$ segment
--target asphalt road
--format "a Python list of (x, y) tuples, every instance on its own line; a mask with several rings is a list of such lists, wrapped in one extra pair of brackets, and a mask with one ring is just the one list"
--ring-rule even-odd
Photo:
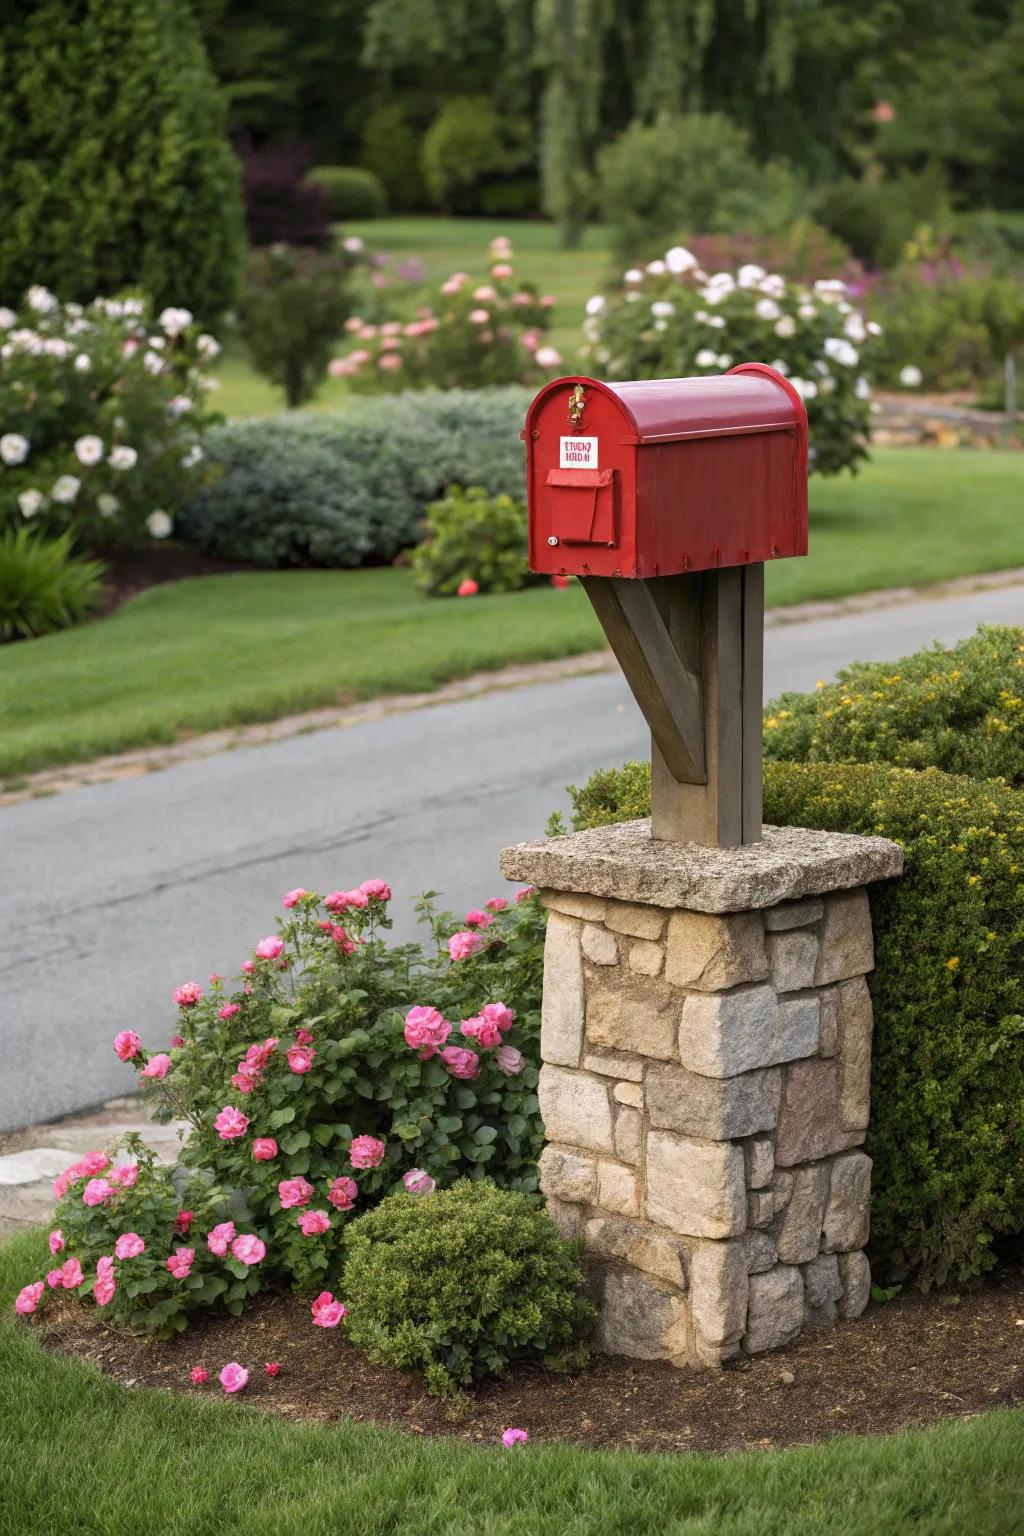
[[(594, 768), (648, 754), (646, 728), (618, 672), (525, 687), (284, 740), (0, 809), (0, 1132), (72, 1111), (131, 1088), (133, 1079), (109, 1048), (115, 1031), (133, 1026), (152, 1045), (165, 1043), (173, 1023), (172, 989), (215, 970), (234, 975), (248, 947), (272, 930), (283, 892), (297, 885), (324, 891), (382, 875), (396, 891), (396, 937), (413, 933), (412, 897), (426, 888), (440, 890), (449, 905), (461, 910), (503, 890), (496, 859), (500, 847), (541, 833), (551, 809), (567, 806), (564, 785), (583, 782)], [(850, 660), (896, 658), (935, 638), (950, 642), (968, 635), (979, 622), (1024, 622), (1024, 586), (771, 629), (766, 636), (766, 695), (811, 687)]]

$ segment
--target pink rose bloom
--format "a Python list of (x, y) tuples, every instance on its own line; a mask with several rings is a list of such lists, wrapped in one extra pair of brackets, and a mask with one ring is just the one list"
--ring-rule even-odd
[(473, 298), (482, 302), (488, 302), (497, 298), (496, 290), (490, 285), (482, 285), (473, 291)]
[(528, 1433), (525, 1429), (519, 1428), (508, 1428), (503, 1432), (502, 1439), (503, 1444), (507, 1448), (511, 1448), (518, 1444), (523, 1444), (527, 1443), (529, 1438)]
[(246, 1094), (252, 1092), (258, 1086), (261, 1079), (261, 1074), (244, 1063), (239, 1063), (239, 1068), (232, 1076), (230, 1080), (232, 1086), (241, 1093)]
[(490, 315), (487, 309), (477, 308), (470, 311), (468, 317), (469, 321), (476, 325), (484, 325), (488, 323), (490, 319)]
[(529, 329), (524, 331), (520, 338), (520, 342), (524, 349), (531, 352), (535, 352), (540, 343), (543, 333), (535, 329)]
[(175, 1235), (187, 1236), (194, 1218), (194, 1214), (190, 1211), (183, 1210), (179, 1210), (175, 1219), (174, 1230)]
[(256, 958), (266, 960), (274, 960), (281, 956), (284, 949), (284, 942), (277, 934), (263, 938), (257, 945), (255, 949)]
[(130, 1060), (137, 1056), (141, 1049), (141, 1039), (135, 1031), (125, 1030), (115, 1035), (113, 1045), (114, 1051), (122, 1062)]
[(496, 279), (506, 279), (512, 276), (513, 272), (513, 268), (507, 263), (498, 263), (491, 268), (491, 275)]
[(170, 1055), (163, 1053), (158, 1053), (150, 1058), (142, 1070), (140, 1075), (145, 1078), (158, 1079), (164, 1079), (171, 1065)]
[(280, 1363), (276, 1362), (267, 1362), (265, 1365), (265, 1373), (272, 1378), (279, 1376), (281, 1369)]
[(403, 1175), (403, 1183), (408, 1193), (416, 1195), (424, 1195), (432, 1193), (436, 1187), (436, 1181), (423, 1169), (411, 1169)]
[(179, 1279), (188, 1278), (195, 1258), (195, 1249), (187, 1247), (177, 1247), (165, 1262), (165, 1266), (174, 1278)]
[(249, 1119), (233, 1106), (227, 1105), (222, 1108), (213, 1123), (221, 1139), (227, 1140), (236, 1139), (244, 1135), (248, 1129)]
[(172, 1049), (184, 1047), (185, 1043), (185, 1038), (180, 1034), (175, 1034), (170, 1037), (170, 1044)]
[(247, 1265), (252, 1266), (262, 1261), (265, 1256), (266, 1250), (265, 1244), (259, 1237), (253, 1234), (242, 1234), (235, 1239), (231, 1246), (231, 1251), (234, 1258)]
[(224, 976), (219, 973), (210, 973), (208, 980), (212, 986), (221, 982), (225, 979)]
[(100, 1280), (106, 1281), (112, 1279), (114, 1275), (114, 1261), (113, 1256), (102, 1256), (97, 1262), (97, 1275)]
[(378, 358), (378, 367), (386, 371), (394, 371), (398, 369), (402, 366), (402, 359), (397, 353), (391, 352), (387, 352)]
[(288, 1066), (292, 1072), (301, 1075), (310, 1071), (317, 1053), (310, 1047), (297, 1045), (288, 1049), (287, 1054)]
[(361, 882), (360, 889), (369, 899), (387, 902), (392, 899), (392, 891), (389, 885), (383, 880), (376, 878)]
[(89, 1151), (72, 1167), (76, 1176), (93, 1176), (99, 1174), (109, 1167), (111, 1160), (103, 1151)]
[(64, 1289), (73, 1290), (83, 1283), (84, 1277), (80, 1262), (77, 1258), (68, 1258), (61, 1268), (61, 1284)]
[(485, 907), (491, 912), (496, 913), (506, 910), (509, 904), (507, 898), (501, 897), (488, 899), (485, 903)]
[(326, 926), (334, 942), (343, 955), (347, 956), (354, 953), (356, 945), (350, 940), (345, 928), (339, 925), (326, 924)]
[(465, 578), (460, 584), (457, 590), (457, 595), (461, 597), (477, 595), (479, 588), (477, 582), (469, 578)]
[(262, 1045), (254, 1044), (248, 1047), (244, 1060), (247, 1068), (257, 1071), (262, 1071), (268, 1064), (279, 1042), (277, 1037), (268, 1037)]
[(479, 1016), (465, 1021), (461, 1026), (461, 1033), (468, 1038), (474, 1038), (483, 1050), (493, 1049), (501, 1044), (501, 1034), (496, 1024)]
[(46, 1279), (47, 1286), (51, 1289), (55, 1289), (61, 1287), (62, 1281), (62, 1270), (58, 1267), (47, 1272)]
[(282, 1209), (288, 1209), (308, 1205), (314, 1193), (313, 1186), (302, 1176), (281, 1181), (278, 1185), (278, 1195)]
[(190, 1379), (193, 1385), (198, 1385), (205, 1383), (208, 1379), (208, 1372), (201, 1366), (192, 1367), (190, 1374)]
[(87, 1183), (82, 1195), (83, 1204), (91, 1207), (99, 1205), (110, 1199), (113, 1193), (113, 1187), (106, 1178), (92, 1178)]
[(486, 929), (494, 919), (486, 912), (479, 909), (470, 909), (465, 918), (465, 924), (467, 928), (471, 928)]
[(515, 1019), (515, 1012), (501, 1002), (485, 1004), (481, 1010), (481, 1017), (489, 1023), (494, 1025), (503, 1033), (510, 1029)]
[(242, 972), (246, 974), (251, 974), (254, 969), (254, 962), (248, 959), (242, 962), (241, 967)]
[(72, 1174), (70, 1169), (65, 1169), (52, 1180), (52, 1188), (53, 1196), (55, 1201), (60, 1200), (66, 1192), (72, 1180)]
[(22, 1288), (15, 1301), (15, 1312), (21, 1315), (29, 1315), (35, 1312), (44, 1294), (45, 1287), (43, 1281), (37, 1281)]
[(111, 1277), (105, 1279), (97, 1278), (93, 1287), (93, 1299), (98, 1306), (107, 1306), (113, 1299), (117, 1289), (115, 1280)]
[(223, 1020), (227, 1020), (233, 1017), (240, 1012), (241, 1005), (234, 1003), (227, 1003), (218, 1011), (218, 1017)]
[(300, 1045), (312, 1045), (314, 1042), (314, 1037), (311, 1032), (302, 1028), (295, 1030), (296, 1043)]
[(326, 1328), (335, 1328), (348, 1314), (348, 1309), (340, 1302), (336, 1301), (330, 1291), (323, 1291), (311, 1305), (311, 1312), (314, 1325)]
[(293, 908), (304, 897), (308, 894), (304, 888), (297, 888), (288, 892), (283, 899), (282, 905), (287, 909)]
[(344, 911), (347, 905), (347, 893), (342, 891), (335, 891), (328, 894), (324, 899), (324, 906), (326, 910), (336, 913)]
[(49, 1233), (49, 1247), (51, 1255), (55, 1255), (65, 1247), (62, 1231), (59, 1229), (55, 1229)]
[(344, 893), (345, 903), (347, 907), (363, 910), (367, 908), (369, 904), (369, 896), (360, 888), (356, 888)]
[(349, 1210), (354, 1207), (358, 1194), (358, 1187), (355, 1180), (347, 1176), (339, 1176), (333, 1180), (328, 1192), (328, 1200), (337, 1210)]
[(448, 941), (448, 951), (452, 961), (458, 961), (468, 958), (478, 951), (483, 945), (483, 940), (480, 934), (466, 930), (455, 933)]
[(541, 307), (548, 308), (553, 307), (557, 301), (553, 295), (542, 295), (539, 301)]
[(175, 990), (172, 997), (173, 1002), (181, 1008), (187, 1008), (195, 1006), (201, 999), (203, 995), (201, 987), (195, 982), (187, 982)]
[(377, 1167), (383, 1160), (387, 1147), (383, 1140), (367, 1135), (362, 1135), (354, 1138), (350, 1146), (349, 1158), (353, 1167), (363, 1169)]
[(212, 1229), (207, 1237), (207, 1248), (215, 1255), (221, 1257), (225, 1256), (229, 1246), (236, 1236), (236, 1229), (233, 1221), (227, 1221), (219, 1224)]
[(522, 1071), (525, 1064), (525, 1059), (520, 1051), (514, 1047), (503, 1045), (497, 1050), (495, 1059), (499, 1068), (504, 1075), (510, 1076), (517, 1075)]
[(145, 1252), (145, 1241), (136, 1233), (130, 1232), (120, 1235), (115, 1244), (115, 1257), (119, 1260), (124, 1260), (136, 1257)]
[(406, 1016), (404, 1030), (404, 1038), (410, 1048), (420, 1050), (422, 1059), (429, 1059), (444, 1045), (451, 1031), (451, 1026), (435, 1008), (418, 1006), (411, 1009)]
[(322, 1234), (331, 1228), (331, 1220), (325, 1211), (311, 1210), (302, 1212), (298, 1218), (298, 1224), (303, 1234), (308, 1237)]
[(230, 1362), (222, 1368), (218, 1378), (226, 1394), (233, 1394), (242, 1390), (247, 1384), (249, 1377), (249, 1371), (237, 1362)]
[(114, 1168), (109, 1175), (110, 1182), (124, 1189), (130, 1189), (136, 1185), (138, 1178), (138, 1167), (134, 1164), (123, 1164)]
[(536, 890), (535, 886), (526, 886), (517, 891), (514, 898), (517, 906), (534, 895)]
[(441, 1058), (452, 1076), (465, 1080), (474, 1080), (479, 1073), (480, 1061), (476, 1053), (468, 1049), (457, 1047), (447, 1047), (441, 1053)]
[(269, 1161), (275, 1159), (278, 1154), (278, 1144), (274, 1138), (254, 1138), (252, 1149), (253, 1159), (259, 1161)]

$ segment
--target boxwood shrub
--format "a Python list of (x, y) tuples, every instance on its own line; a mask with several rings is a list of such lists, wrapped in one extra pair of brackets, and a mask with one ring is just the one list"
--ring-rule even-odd
[(208, 456), (222, 473), (177, 515), (175, 535), (220, 558), (262, 566), (351, 566), (389, 561), (417, 541), (427, 506), (453, 484), (477, 484), (492, 494), (523, 495), (524, 461), (519, 434), (531, 396), (527, 389), (512, 387), (475, 391), (425, 391), (379, 399), (356, 399), (337, 413), (288, 413), (271, 418), (232, 422), (209, 431), (203, 441)]
[(886, 762), (905, 767), (933, 767), (978, 778), (1001, 777), (1015, 786), (1024, 785), (1024, 628), (982, 626), (974, 636), (948, 649), (938, 645), (892, 662), (855, 663), (839, 673), (838, 681), (809, 694), (785, 694), (768, 706), (765, 719), (765, 756), (773, 760)]
[[(866, 1147), (874, 1159), (871, 1256), (876, 1281), (955, 1287), (992, 1266), (1001, 1245), (1024, 1234), (1024, 793), (999, 783), (883, 765), (774, 762), (765, 766), (765, 818), (769, 823), (890, 836), (906, 850), (903, 878), (871, 889), (877, 964), (869, 980), (875, 1008), (871, 1122)], [(576, 828), (649, 815), (649, 764), (634, 763), (596, 774), (582, 789), (573, 790)]]

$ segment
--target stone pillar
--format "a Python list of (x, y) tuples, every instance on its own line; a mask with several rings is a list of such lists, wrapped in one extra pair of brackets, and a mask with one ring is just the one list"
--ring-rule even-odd
[(582, 1240), (602, 1312), (598, 1342), (609, 1352), (700, 1366), (785, 1345), (807, 1325), (829, 1326), (864, 1309), (870, 1280), (864, 1249), (868, 1234), (871, 1159), (862, 1150), (869, 1114), (872, 1005), (865, 978), (874, 962), (867, 884), (901, 873), (902, 851), (885, 839), (765, 827), (763, 842), (722, 850), (652, 841), (649, 822), (633, 822), (518, 846), (501, 854), (504, 875), (536, 885), (550, 911), (545, 951), (540, 1106), (548, 1139), (541, 1158), (541, 1188), (562, 1231)]

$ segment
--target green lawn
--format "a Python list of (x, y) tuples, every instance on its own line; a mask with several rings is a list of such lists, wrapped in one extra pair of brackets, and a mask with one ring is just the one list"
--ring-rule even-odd
[[(423, 262), (428, 288), (423, 302), (431, 302), (441, 281), (457, 269), (484, 281), (488, 271), (486, 249), (490, 240), (502, 233), (512, 238), (517, 275), (557, 298), (551, 341), (565, 357), (567, 370), (575, 366), (586, 299), (601, 287), (611, 268), (604, 230), (598, 226), (588, 229), (582, 249), (568, 252), (558, 248), (554, 227), (547, 223), (500, 220), (411, 217), (376, 220), (344, 226), (346, 233), (359, 233), (375, 251), (385, 252), (399, 261), (417, 255)], [(266, 414), (283, 409), (283, 393), (256, 374), (239, 348), (229, 346), (219, 368), (220, 389), (213, 403), (228, 416)], [(326, 381), (311, 408), (330, 409), (343, 404), (348, 392), (343, 381)]]
[[(343, 700), (433, 688), (449, 679), (511, 663), (577, 654), (601, 644), (601, 634), (581, 588), (558, 592), (544, 587), (509, 596), (431, 601), (417, 596), (406, 570), (377, 569), (361, 571), (289, 571), (207, 577), (151, 589), (107, 619), (72, 631), (0, 649), (0, 773), (10, 782), (24, 772), (147, 744), (170, 743), (182, 734), (266, 719)], [(781, 561), (768, 569), (768, 602), (783, 604), (1024, 564), (1024, 456), (1011, 454), (882, 449), (859, 478), (812, 484), (812, 553), (807, 559)]]
[(1024, 1487), (1024, 1413), (1004, 1412), (889, 1439), (838, 1439), (820, 1447), (717, 1458), (705, 1455), (650, 1456), (531, 1445), (515, 1451), (418, 1438), (350, 1423), (331, 1428), (295, 1426), (248, 1409), (239, 1401), (197, 1400), (114, 1386), (89, 1367), (45, 1354), (27, 1328), (13, 1321), (12, 1298), (22, 1283), (49, 1263), (42, 1235), (19, 1239), (0, 1251), (0, 1531), (5, 1536), (235, 1536), (556, 1536), (840, 1536), (1008, 1536), (1018, 1530)]

